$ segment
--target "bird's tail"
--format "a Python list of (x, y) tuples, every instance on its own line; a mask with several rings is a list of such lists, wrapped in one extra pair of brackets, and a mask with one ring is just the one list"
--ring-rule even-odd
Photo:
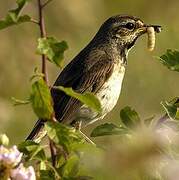
[(42, 138), (46, 136), (47, 133), (45, 129), (44, 128), (44, 123), (45, 123), (44, 121), (40, 119), (40, 120), (37, 121), (34, 127), (31, 132), (26, 139), (27, 140), (32, 140), (37, 143), (39, 143), (42, 139)]

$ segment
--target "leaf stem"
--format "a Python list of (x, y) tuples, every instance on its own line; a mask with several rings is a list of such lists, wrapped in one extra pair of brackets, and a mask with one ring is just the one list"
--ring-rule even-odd
[(39, 21), (35, 20), (36, 19), (32, 19), (29, 21), (35, 24), (39, 25)]

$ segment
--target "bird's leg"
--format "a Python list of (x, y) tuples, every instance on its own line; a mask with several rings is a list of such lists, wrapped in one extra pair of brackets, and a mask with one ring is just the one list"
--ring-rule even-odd
[(96, 145), (92, 140), (81, 131), (79, 129), (80, 134), (84, 137), (87, 142), (93, 145)]
[(80, 133), (88, 143), (95, 145), (95, 143), (81, 131), (82, 121), (77, 121), (75, 124), (75, 129), (79, 131)]
[(77, 121), (75, 124), (75, 129), (79, 131), (81, 131), (82, 121)]

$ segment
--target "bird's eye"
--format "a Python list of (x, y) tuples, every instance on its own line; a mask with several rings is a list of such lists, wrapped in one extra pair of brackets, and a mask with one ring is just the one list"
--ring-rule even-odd
[(134, 23), (128, 23), (125, 25), (125, 29), (126, 28), (130, 30), (134, 29), (135, 26)]

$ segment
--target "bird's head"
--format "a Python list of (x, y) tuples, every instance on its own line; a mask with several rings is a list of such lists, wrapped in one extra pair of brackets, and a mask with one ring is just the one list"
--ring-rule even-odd
[(147, 32), (147, 28), (149, 27), (153, 27), (155, 32), (160, 32), (160, 30), (161, 26), (155, 25), (146, 25), (143, 21), (138, 18), (133, 16), (123, 15), (117, 15), (119, 16), (114, 16), (105, 21), (104, 23), (101, 27), (99, 31), (99, 35), (100, 33), (103, 37), (103, 38), (107, 39), (112, 42), (113, 42), (118, 45), (120, 49), (130, 49), (135, 43), (138, 38), (139, 37)]

